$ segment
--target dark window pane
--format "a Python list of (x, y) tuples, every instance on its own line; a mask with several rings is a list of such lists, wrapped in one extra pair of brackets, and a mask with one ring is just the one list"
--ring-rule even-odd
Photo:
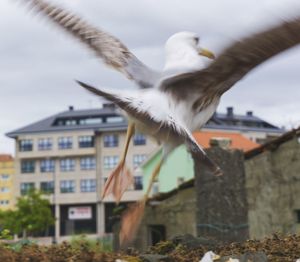
[(43, 139), (39, 139), (38, 144), (38, 150), (42, 151), (47, 150), (51, 150), (52, 148), (52, 139), (50, 138), (41, 138)]
[(60, 189), (61, 193), (74, 193), (75, 191), (75, 181), (73, 180), (62, 180), (64, 181), (60, 181)]
[(96, 167), (96, 162), (95, 157), (82, 157), (80, 160), (80, 166), (81, 170), (94, 170)]
[(64, 158), (66, 159), (61, 159), (60, 162), (60, 171), (66, 172), (69, 171), (74, 171), (75, 169), (75, 159), (69, 158)]
[(71, 149), (72, 147), (73, 142), (72, 141), (72, 137), (60, 137), (58, 140), (58, 148), (61, 149)]
[(44, 173), (45, 172), (54, 172), (55, 170), (55, 161), (51, 159), (43, 159), (45, 160), (41, 160), (40, 165), (40, 172)]
[(41, 182), (40, 187), (40, 189), (43, 193), (48, 194), (54, 193), (54, 181), (49, 181), (45, 182)]
[(146, 137), (142, 134), (136, 134), (134, 137), (133, 141), (134, 145), (146, 145)]
[(94, 147), (94, 137), (92, 136), (80, 136), (79, 139), (79, 148), (87, 148)]
[(104, 159), (104, 164), (103, 162), (104, 169), (111, 169), (115, 167), (116, 167), (117, 163), (118, 165), (119, 157), (117, 156), (105, 156)]
[(134, 179), (134, 189), (137, 190), (143, 190), (143, 178), (140, 176), (135, 176)]
[(31, 182), (29, 183), (21, 183), (20, 187), (20, 191), (21, 195), (25, 195), (35, 188), (35, 184)]
[(119, 143), (118, 135), (112, 134), (110, 135), (105, 135), (104, 138), (104, 147), (118, 147), (118, 141)]
[(22, 160), (21, 163), (21, 173), (34, 173), (35, 171), (35, 161), (33, 160)]
[(24, 152), (28, 151), (32, 151), (33, 149), (33, 143), (31, 139), (23, 139), (25, 140), (20, 140), (19, 143), (19, 151)]
[(94, 179), (84, 179), (80, 181), (80, 184), (81, 192), (96, 192), (96, 180)]

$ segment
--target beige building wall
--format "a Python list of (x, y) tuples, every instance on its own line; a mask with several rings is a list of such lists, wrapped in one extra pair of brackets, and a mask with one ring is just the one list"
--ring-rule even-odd
[[(83, 198), (80, 189), (80, 180), (91, 178), (96, 179), (96, 170), (80, 170), (80, 158), (87, 156), (95, 156), (96, 151), (95, 148), (79, 148), (78, 143), (79, 136), (94, 136), (93, 131), (74, 131), (72, 132), (48, 133), (19, 136), (16, 142), (16, 156), (15, 160), (16, 166), (16, 179), (15, 183), (16, 193), (16, 197), (20, 196), (20, 187), (21, 183), (35, 182), (35, 188), (40, 189), (40, 182), (55, 181), (55, 198), (53, 195), (49, 198), (52, 203), (64, 204), (85, 202), (89, 201), (96, 202), (96, 193), (85, 193)], [(60, 180), (75, 180), (76, 190), (75, 188), (75, 193), (60, 193)], [(35, 160), (35, 172), (30, 174), (21, 174), (21, 164), (22, 160)], [(60, 171), (60, 160), (66, 158), (73, 158), (75, 161), (75, 167), (74, 171), (68, 171), (64, 172)], [(40, 172), (40, 162), (45, 159), (51, 159), (55, 160), (55, 172)], [(58, 139), (61, 137), (72, 137), (73, 145), (71, 149), (58, 149)], [(33, 141), (33, 151), (21, 152), (19, 150), (19, 140), (30, 139)], [(38, 150), (38, 141), (42, 138), (51, 138), (53, 142), (52, 149), (50, 150)]]
[(14, 172), (15, 172), (14, 167), (14, 162), (12, 157), (8, 155), (0, 155), (0, 208), (1, 210), (5, 210), (12, 209), (14, 206)]
[[(101, 189), (104, 184), (104, 178), (107, 178), (114, 168), (105, 169), (104, 164), (104, 157), (111, 156), (116, 156), (120, 159), (124, 149), (126, 134), (126, 130), (116, 131), (110, 131), (98, 133), (93, 130), (77, 130), (73, 131), (53, 132), (20, 135), (16, 141), (16, 151), (15, 166), (16, 170), (15, 183), (15, 199), (21, 196), (21, 183), (34, 183), (36, 189), (40, 189), (40, 183), (53, 181), (55, 185), (55, 193), (47, 196), (56, 209), (56, 240), (60, 241), (61, 237), (58, 232), (60, 227), (60, 206), (64, 205), (95, 204), (97, 208), (97, 235), (102, 237), (105, 233), (104, 211), (106, 202), (114, 202), (114, 199), (111, 195), (102, 201), (101, 196)], [(141, 176), (141, 174), (134, 169), (133, 164), (134, 155), (144, 155), (146, 157), (159, 146), (155, 142), (146, 137), (146, 145), (134, 145), (131, 141), (127, 157), (127, 166), (132, 172), (133, 176)], [(143, 189), (135, 190), (133, 185), (122, 197), (121, 202), (132, 202), (141, 199), (143, 195)], [(94, 170), (81, 170), (80, 165), (80, 157), (95, 156), (96, 166)], [(80, 181), (83, 179), (96, 179), (96, 192), (81, 192), (80, 187)], [(60, 183), (64, 180), (75, 180), (75, 193), (61, 193), (60, 188)], [(75, 160), (75, 166), (74, 171), (70, 171), (64, 172), (60, 170), (60, 159), (71, 158)], [(94, 147), (88, 148), (80, 148), (78, 142), (79, 136), (94, 136)], [(51, 159), (55, 161), (55, 168), (53, 172), (40, 172), (41, 161), (46, 159)], [(35, 160), (35, 171), (32, 173), (21, 173), (21, 163), (25, 160)], [(59, 137), (72, 137), (73, 145), (71, 149), (59, 149), (58, 144)], [(105, 147), (103, 139), (107, 135), (118, 135), (118, 145), (115, 147)], [(33, 144), (32, 151), (21, 152), (19, 149), (19, 142), (26, 139), (32, 140)], [(38, 150), (39, 139), (45, 139), (48, 138), (52, 139), (52, 150)]]

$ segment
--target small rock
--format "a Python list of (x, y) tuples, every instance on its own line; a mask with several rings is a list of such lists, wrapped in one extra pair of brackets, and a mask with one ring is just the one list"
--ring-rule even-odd
[(141, 258), (143, 262), (172, 262), (170, 258), (169, 257), (165, 255), (153, 254), (142, 254), (144, 255), (140, 255), (140, 259)]
[(210, 249), (214, 249), (215, 246), (216, 248), (217, 243), (216, 241), (207, 239), (205, 238), (197, 238), (190, 234), (184, 234), (186, 235), (177, 236), (171, 239), (172, 242), (176, 245), (180, 244), (187, 247), (188, 248), (196, 248), (200, 246), (204, 246)]
[[(231, 262), (235, 261), (232, 259), (237, 259), (240, 262), (267, 262), (268, 260), (266, 254), (263, 252), (258, 252), (252, 253), (248, 252), (242, 255), (238, 255), (226, 256), (221, 258), (220, 262)], [(232, 260), (230, 261), (231, 258)]]

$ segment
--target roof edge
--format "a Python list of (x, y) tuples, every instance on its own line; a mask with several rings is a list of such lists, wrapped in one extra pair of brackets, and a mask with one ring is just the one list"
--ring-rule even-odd
[(300, 125), (297, 129), (293, 129), (290, 131), (285, 133), (281, 136), (270, 141), (258, 147), (248, 151), (244, 153), (244, 157), (245, 159), (249, 159), (258, 155), (268, 150), (274, 150), (279, 147), (283, 143), (292, 139), (296, 136), (300, 136)]

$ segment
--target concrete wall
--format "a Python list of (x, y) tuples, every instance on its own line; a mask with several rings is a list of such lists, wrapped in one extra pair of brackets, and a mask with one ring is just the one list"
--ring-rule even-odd
[(245, 164), (246, 172), (246, 184), (249, 207), (249, 212), (250, 238), (261, 238), (274, 232), (295, 233), (297, 225), (296, 210), (300, 210), (300, 151), (299, 138), (295, 138), (282, 144), (278, 147), (264, 152), (250, 159), (246, 160)]
[(213, 176), (209, 170), (199, 162), (196, 162), (195, 171), (197, 202), (197, 236), (212, 238), (223, 242), (242, 241), (248, 238), (247, 198), (246, 197), (245, 182), (244, 159), (243, 152), (239, 150), (225, 150), (218, 147), (214, 147), (207, 150), (208, 155), (219, 165), (223, 172), (223, 176)]

